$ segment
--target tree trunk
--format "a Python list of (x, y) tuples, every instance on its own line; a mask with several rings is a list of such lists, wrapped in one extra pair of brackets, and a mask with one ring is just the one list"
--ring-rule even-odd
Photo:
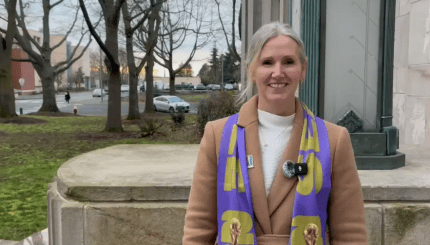
[[(55, 79), (55, 76), (53, 72), (47, 72), (49, 69), (42, 69), (34, 65), (35, 68), (39, 75), (41, 79), (43, 96), (43, 102), (41, 107), (38, 112), (60, 112), (58, 108), (56, 103), (55, 92), (55, 87), (54, 83)], [(53, 70), (51, 66), (50, 70)]]
[(15, 117), (17, 116), (15, 108), (15, 101), (13, 85), (11, 77), (11, 53), (9, 50), (5, 50), (2, 44), (3, 42), (3, 38), (0, 34), (0, 94), (0, 118), (11, 117)]
[(175, 73), (174, 75), (173, 71), (169, 70), (169, 83), (170, 89), (169, 93), (170, 95), (174, 95), (176, 94), (175, 81)]
[(117, 16), (109, 16), (109, 17), (106, 23), (106, 35), (105, 44), (109, 52), (113, 57), (114, 61), (109, 61), (108, 70), (110, 72), (109, 77), (108, 85), (109, 89), (108, 104), (108, 109), (106, 125), (104, 131), (111, 132), (123, 132), (121, 117), (121, 80), (120, 69), (118, 59), (118, 26), (117, 22), (119, 17)]
[(137, 120), (141, 118), (139, 113), (138, 96), (137, 86), (138, 80), (138, 75), (137, 70), (134, 64), (133, 63), (131, 67), (129, 63), (129, 82), (130, 86), (129, 97), (129, 113), (127, 119), (128, 120)]
[[(161, 8), (161, 4), (158, 4), (151, 12), (148, 17), (148, 40), (152, 40), (147, 45), (147, 61), (145, 69), (147, 88), (146, 94), (145, 109), (145, 113), (154, 113), (153, 96), (153, 78), (154, 56), (154, 48), (156, 44), (157, 39), (157, 35), (158, 29), (157, 29), (159, 22), (159, 12)], [(160, 3), (159, 0), (155, 2)], [(151, 3), (155, 3), (152, 0)]]
[(154, 113), (153, 94), (153, 75), (152, 73), (154, 65), (154, 61), (153, 52), (149, 52), (151, 53), (148, 53), (147, 66), (145, 67), (146, 83), (147, 85), (145, 107), (145, 113)]
[(0, 34), (0, 117), (16, 117), (15, 99), (12, 79), (11, 72), (11, 62), (12, 48), (13, 38), (15, 34), (16, 24), (15, 20), (16, 14), (16, 0), (10, 0), (8, 8), (8, 19), (7, 32), (5, 38)]

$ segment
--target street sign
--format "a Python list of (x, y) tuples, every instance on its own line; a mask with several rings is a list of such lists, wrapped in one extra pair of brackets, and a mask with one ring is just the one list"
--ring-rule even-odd
[(24, 78), (20, 78), (19, 80), (20, 86), (21, 84), (21, 90), (25, 82), (25, 79)]

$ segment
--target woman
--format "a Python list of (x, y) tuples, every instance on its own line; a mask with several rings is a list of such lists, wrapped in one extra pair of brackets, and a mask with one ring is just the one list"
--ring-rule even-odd
[[(349, 134), (346, 129), (315, 117), (294, 95), (299, 83), (304, 80), (306, 74), (307, 60), (302, 42), (289, 26), (278, 23), (271, 23), (261, 27), (252, 38), (247, 59), (248, 72), (250, 80), (241, 97), (252, 92), (252, 84), (256, 84), (259, 93), (243, 105), (238, 115), (207, 123), (200, 147), (186, 214), (183, 241), (183, 245), (222, 244), (256, 244), (260, 245), (319, 244), (368, 244), (364, 215), (364, 207), (361, 188)], [(289, 175), (288, 166), (294, 166), (299, 175)]]

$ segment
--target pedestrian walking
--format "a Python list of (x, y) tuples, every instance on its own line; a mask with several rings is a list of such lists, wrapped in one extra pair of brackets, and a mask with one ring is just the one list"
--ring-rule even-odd
[(68, 91), (65, 96), (65, 100), (66, 100), (68, 104), (71, 98), (70, 94), (69, 93)]

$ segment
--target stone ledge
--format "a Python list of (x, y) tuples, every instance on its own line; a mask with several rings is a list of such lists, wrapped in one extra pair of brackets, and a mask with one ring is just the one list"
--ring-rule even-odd
[(398, 151), (404, 153), (406, 157), (406, 166), (397, 169), (389, 170), (358, 170), (363, 193), (363, 197), (365, 201), (419, 201), (428, 202), (430, 199), (430, 148), (416, 145), (402, 145)]
[[(74, 200), (90, 202), (168, 201), (188, 201), (199, 145), (118, 145), (87, 153), (74, 158), (66, 162), (59, 168), (57, 182), (58, 191), (62, 197)], [(410, 145), (408, 146), (400, 146), (399, 152), (406, 154), (406, 166), (392, 170), (358, 170), (360, 180), (362, 185), (363, 197), (365, 201), (379, 202), (390, 201), (396, 202), (409, 201), (430, 201), (430, 149), (425, 147)]]
[(65, 163), (57, 171), (57, 181), (59, 192), (63, 197), (79, 200), (90, 201), (124, 201), (173, 200), (188, 200), (199, 145), (191, 144), (187, 145), (120, 145), (104, 148), (75, 157)]

